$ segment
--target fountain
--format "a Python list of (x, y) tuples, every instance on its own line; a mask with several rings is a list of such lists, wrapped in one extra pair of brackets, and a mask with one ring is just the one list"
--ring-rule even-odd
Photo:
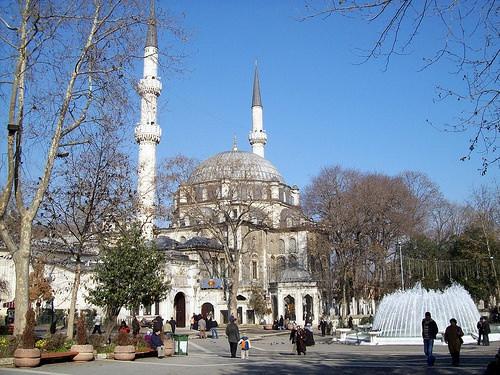
[(433, 318), (436, 322), (440, 332), (444, 332), (445, 328), (449, 325), (449, 319), (453, 318), (457, 319), (458, 323), (462, 328), (466, 336), (473, 340), (471, 334), (477, 334), (476, 326), (480, 316), (479, 312), (468, 292), (460, 284), (454, 284), (442, 291), (432, 290), (427, 290), (418, 283), (412, 289), (400, 290), (384, 297), (379, 306), (374, 321), (372, 331), (379, 331), (379, 342), (394, 343), (414, 343), (421, 341), (421, 323), (426, 311), (431, 312)]

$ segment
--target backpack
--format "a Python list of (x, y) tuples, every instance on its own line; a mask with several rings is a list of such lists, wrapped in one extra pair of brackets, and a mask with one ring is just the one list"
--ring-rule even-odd
[(249, 345), (248, 340), (242, 340), (241, 347), (242, 350), (247, 350), (249, 349)]

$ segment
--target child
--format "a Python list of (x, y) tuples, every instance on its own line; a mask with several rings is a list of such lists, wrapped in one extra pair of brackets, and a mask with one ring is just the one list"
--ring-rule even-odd
[(240, 345), (241, 351), (241, 359), (248, 359), (249, 357), (249, 351), (251, 347), (251, 344), (249, 339), (247, 336), (243, 336), (239, 341), (238, 344)]

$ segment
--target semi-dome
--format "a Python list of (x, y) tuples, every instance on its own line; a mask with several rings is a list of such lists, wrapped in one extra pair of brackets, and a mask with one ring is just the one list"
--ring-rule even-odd
[(216, 155), (203, 162), (197, 167), (188, 180), (188, 184), (194, 184), (224, 179), (258, 181), (276, 181), (284, 184), (284, 179), (276, 168), (267, 160), (258, 155), (248, 152), (233, 150), (234, 151), (223, 152)]

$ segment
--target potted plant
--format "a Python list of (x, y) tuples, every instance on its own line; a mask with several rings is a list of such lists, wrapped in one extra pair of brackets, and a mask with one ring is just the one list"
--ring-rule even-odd
[(174, 354), (174, 349), (175, 345), (174, 341), (171, 336), (167, 335), (163, 341), (164, 343), (165, 352), (165, 356), (173, 356)]
[(15, 350), (14, 355), (14, 363), (16, 367), (34, 367), (40, 365), (40, 361), (41, 353), (39, 348), (35, 348), (35, 336), (34, 332), (35, 324), (35, 314), (31, 306), (26, 313), (25, 317), (26, 319), (26, 324), (23, 331), (21, 338), (20, 346)]
[(77, 343), (76, 345), (72, 345), (70, 351), (79, 353), (74, 357), (73, 356), (73, 361), (83, 362), (84, 361), (90, 361), (94, 359), (93, 345), (88, 344), (88, 340), (85, 319), (82, 313), (77, 322), (77, 332), (76, 339)]
[(117, 360), (130, 361), (135, 359), (135, 347), (132, 343), (131, 339), (128, 333), (124, 332), (119, 332), (116, 341), (116, 345), (114, 349), (114, 359)]

